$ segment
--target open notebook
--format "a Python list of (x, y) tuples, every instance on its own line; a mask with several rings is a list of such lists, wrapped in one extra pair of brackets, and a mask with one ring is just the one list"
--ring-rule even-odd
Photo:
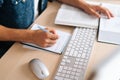
[[(70, 39), (71, 35), (68, 33), (58, 30), (56, 30), (57, 34), (59, 35), (59, 39), (57, 41), (55, 45), (54, 43), (54, 45), (50, 47), (44, 48), (41, 47), (31, 43), (27, 43), (23, 42), (24, 46), (22, 47), (28, 48), (37, 49), (41, 49), (53, 52), (60, 54), (62, 53), (64, 49), (67, 44), (69, 39)], [(46, 28), (37, 24), (34, 24), (32, 28), (30, 29), (35, 30), (42, 28)]]
[(120, 30), (120, 28), (118, 30), (118, 27), (120, 27), (120, 11), (120, 5), (117, 5), (116, 3), (116, 5), (104, 3), (102, 3), (102, 6), (107, 8), (111, 11), (114, 16), (114, 17), (110, 19), (104, 18), (100, 18), (100, 28), (104, 29), (103, 28), (105, 29), (103, 30), (107, 30), (109, 27), (110, 31), (113, 31), (113, 29), (117, 31), (118, 33)]
[[(67, 25), (81, 27), (98, 28), (99, 19), (94, 16), (92, 16), (86, 13), (82, 10), (78, 8), (77, 8), (64, 4), (63, 3), (58, 11), (57, 15), (55, 19), (55, 24), (63, 25)], [(99, 3), (95, 3), (97, 5), (101, 5)]]
[(110, 26), (114, 24), (114, 26), (119, 25), (120, 23), (120, 21), (118, 24), (118, 20), (120, 20), (119, 16), (120, 14), (120, 5), (115, 7), (116, 6), (113, 6), (117, 4), (111, 4), (103, 3), (97, 2), (99, 3), (95, 2), (88, 2), (89, 4), (100, 5), (104, 7), (106, 7), (113, 13), (115, 17), (113, 18), (112, 19), (112, 23), (110, 23), (111, 19), (110, 20), (106, 18), (107, 17), (101, 14), (102, 17), (99, 19), (95, 17), (88, 14), (82, 10), (68, 5), (64, 4), (63, 3), (58, 11), (57, 15), (55, 19), (55, 24), (63, 25), (67, 25), (81, 27), (95, 28), (97, 29), (100, 23), (101, 25), (99, 26), (104, 26), (104, 24), (108, 26)]
[(108, 17), (106, 16), (102, 14), (101, 13), (101, 17), (100, 19), (90, 15), (86, 13), (82, 10), (68, 5), (64, 4), (63, 3), (58, 11), (57, 15), (55, 19), (55, 24), (64, 25), (68, 25), (72, 26), (81, 27), (93, 28), (97, 29), (99, 25), (98, 40), (98, 41), (105, 42), (109, 43), (120, 44), (120, 38), (119, 40), (120, 34), (120, 5), (107, 3), (102, 3), (98, 2), (100, 3), (94, 2), (88, 2), (89, 4), (100, 5), (109, 9), (114, 16), (115, 17), (113, 17), (110, 19), (106, 18)]
[(98, 41), (110, 43), (116, 44), (120, 44), (120, 5), (115, 4), (117, 5), (103, 3), (102, 6), (106, 7), (107, 8), (111, 11), (114, 16), (114, 17), (110, 19), (104, 18), (100, 18), (100, 24), (99, 27), (100, 25), (99, 30)]

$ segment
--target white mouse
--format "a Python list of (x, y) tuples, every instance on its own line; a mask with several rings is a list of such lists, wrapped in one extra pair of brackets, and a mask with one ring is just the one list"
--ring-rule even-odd
[(45, 79), (47, 76), (48, 78), (49, 72), (46, 66), (38, 59), (32, 59), (29, 63), (31, 69), (34, 74), (40, 79)]

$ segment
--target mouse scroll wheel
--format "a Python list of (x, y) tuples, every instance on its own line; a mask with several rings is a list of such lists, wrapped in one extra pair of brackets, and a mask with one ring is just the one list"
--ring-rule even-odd
[(41, 72), (43, 74), (44, 74), (42, 70)]

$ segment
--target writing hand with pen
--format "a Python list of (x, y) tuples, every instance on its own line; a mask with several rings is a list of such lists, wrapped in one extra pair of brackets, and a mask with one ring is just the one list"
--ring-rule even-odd
[(55, 44), (58, 38), (58, 36), (55, 30), (54, 29), (46, 28), (43, 30), (39, 29), (41, 30), (31, 30), (32, 36), (31, 34), (31, 38), (32, 38), (30, 42), (35, 44), (41, 47), (47, 47), (51, 46)]

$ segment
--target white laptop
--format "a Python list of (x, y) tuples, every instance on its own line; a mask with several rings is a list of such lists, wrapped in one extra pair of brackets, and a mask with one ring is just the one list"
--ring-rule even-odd
[(120, 47), (111, 53), (113, 54), (111, 55), (110, 56), (108, 59), (104, 60), (104, 62), (98, 67), (96, 71), (96, 75), (94, 79), (95, 80), (120, 80)]

